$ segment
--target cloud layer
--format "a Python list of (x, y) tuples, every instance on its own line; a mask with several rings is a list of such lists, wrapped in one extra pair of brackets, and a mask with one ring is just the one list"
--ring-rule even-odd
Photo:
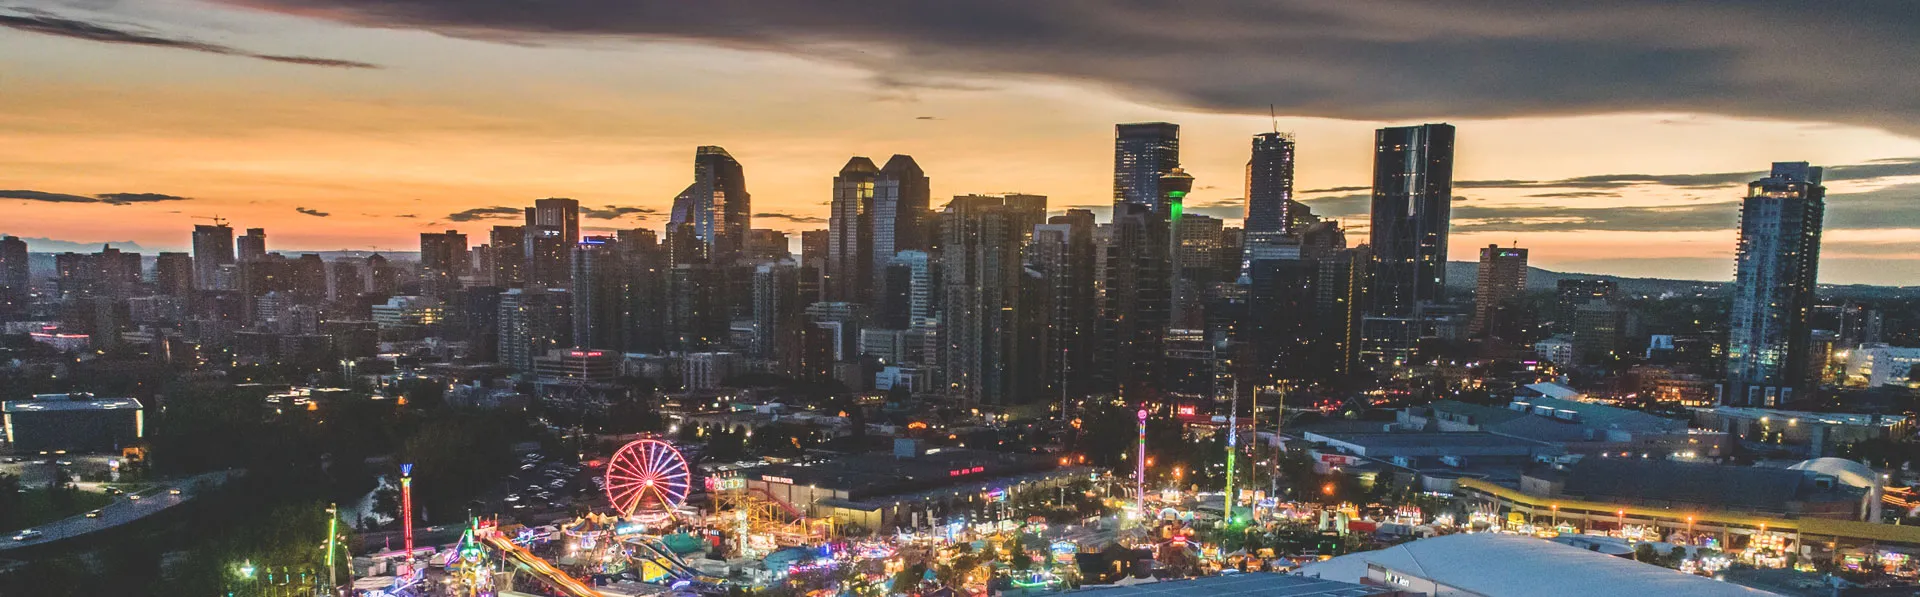
[(80, 195), (32, 190), (0, 190), (0, 199), (10, 199), (41, 202), (60, 203), (99, 203), (119, 206), (142, 203), (191, 200), (187, 197), (155, 193), (104, 193), (92, 195)]
[(1842, 122), (1920, 133), (1920, 74), (1909, 63), (1920, 51), (1920, 15), (1907, 0), (1812, 3), (1777, 0), (1702, 0), (1680, 3), (1640, 0), (1570, 3), (1511, 2), (1503, 0), (1335, 2), (1227, 0), (1119, 4), (1096, 0), (982, 0), (948, 3), (823, 0), (819, 2), (554, 0), (533, 4), (518, 0), (223, 0), (231, 3), (376, 27), (417, 28), (459, 36), (538, 43), (580, 39), (672, 39), (825, 58), (870, 69), (876, 82), (894, 86), (972, 77), (1029, 76), (1091, 83), (1150, 103), (1262, 115), (1270, 103), (1286, 114), (1377, 120), (1472, 118), (1662, 111)]
[(30, 32), (107, 43), (169, 48), (223, 55), (237, 56), (277, 62), (339, 68), (378, 69), (378, 65), (358, 61), (302, 56), (264, 54), (218, 44), (139, 31), (121, 27), (73, 19), (38, 10), (0, 7), (11, 12), (0, 13), (0, 26)]

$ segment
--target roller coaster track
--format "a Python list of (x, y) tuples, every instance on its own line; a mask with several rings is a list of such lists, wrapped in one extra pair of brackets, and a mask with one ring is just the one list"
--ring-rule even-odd
[(504, 537), (497, 534), (488, 534), (480, 540), (488, 547), (499, 553), (506, 559), (532, 574), (569, 597), (603, 597), (601, 593), (597, 592), (581, 581), (552, 566), (551, 564)]

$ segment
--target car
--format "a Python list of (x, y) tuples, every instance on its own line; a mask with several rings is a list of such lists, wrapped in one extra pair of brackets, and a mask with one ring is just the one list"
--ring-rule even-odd
[(177, 496), (183, 494), (183, 489), (176, 487), (168, 489), (168, 494)]
[(72, 466), (75, 462), (68, 460), (61, 459), (63, 460), (56, 460), (55, 464), (62, 466)]
[(0, 458), (0, 463), (13, 464), (21, 462), (21, 459), (16, 457), (6, 457), (4, 458)]
[(517, 502), (521, 500), (521, 496), (517, 494), (512, 494), (505, 497), (505, 501), (510, 502)]
[(109, 487), (104, 491), (111, 495), (121, 495), (125, 493), (125, 491), (121, 489), (113, 487)]
[(37, 530), (28, 529), (19, 532), (11, 538), (15, 541), (27, 541), (37, 539), (43, 536), (43, 533)]
[(127, 496), (129, 500), (133, 500), (135, 501), (140, 500), (142, 496), (138, 494), (131, 494)]
[(31, 464), (39, 465), (43, 465), (50, 464), (50, 460), (44, 459), (40, 459), (31, 462)]
[(521, 465), (520, 470), (524, 471), (532, 469), (536, 467), (537, 465), (533, 463), (528, 463)]
[(85, 518), (99, 518), (102, 514), (101, 510), (95, 509), (85, 513)]

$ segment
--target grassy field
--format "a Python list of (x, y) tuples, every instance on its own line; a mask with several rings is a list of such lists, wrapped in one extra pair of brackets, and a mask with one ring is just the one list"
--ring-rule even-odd
[(71, 504), (65, 509), (55, 507), (49, 492), (44, 490), (31, 490), (21, 495), (21, 512), (23, 516), (17, 519), (26, 523), (15, 528), (0, 528), (0, 532), (9, 532), (22, 528), (28, 528), (100, 508), (112, 502), (113, 497), (104, 493), (81, 491), (75, 492)]

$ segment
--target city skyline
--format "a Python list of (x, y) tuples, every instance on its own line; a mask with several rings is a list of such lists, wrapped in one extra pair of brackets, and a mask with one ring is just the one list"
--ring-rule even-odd
[[(1907, 208), (1920, 189), (1920, 143), (1903, 109), (1859, 100), (1850, 76), (1875, 72), (1879, 53), (1831, 77), (1832, 90), (1796, 79), (1777, 95), (1805, 99), (1812, 109), (1784, 110), (1779, 98), (1744, 97), (1725, 88), (1750, 76), (1741, 67), (1715, 74), (1714, 90), (1579, 96), (1563, 78), (1487, 90), (1501, 99), (1475, 108), (1454, 88), (1409, 91), (1417, 109), (1363, 97), (1338, 107), (1271, 90), (1290, 81), (1332, 85), (1299, 73), (1247, 72), (1248, 81), (1199, 81), (1181, 93), (1155, 94), (1126, 76), (1063, 70), (1042, 64), (980, 65), (978, 49), (957, 42), (874, 40), (890, 50), (940, 47), (972, 59), (910, 75), (863, 58), (782, 42), (739, 43), (702, 29), (676, 37), (653, 30), (462, 21), (473, 15), (418, 1), (388, 16), (344, 3), (211, 3), (184, 1), (132, 6), (61, 3), (0, 12), (0, 64), (9, 69), (10, 109), (0, 123), (21, 141), (0, 152), (0, 204), (34, 226), (5, 226), (2, 232), (37, 241), (136, 243), (143, 252), (185, 249), (194, 216), (225, 216), (238, 228), (267, 228), (271, 250), (410, 250), (420, 233), (457, 230), (475, 239), (519, 217), (499, 210), (549, 196), (578, 199), (585, 232), (664, 227), (674, 196), (686, 187), (690, 148), (724, 146), (743, 166), (754, 197), (754, 226), (793, 232), (826, 227), (833, 172), (852, 155), (912, 154), (931, 180), (932, 210), (961, 194), (1018, 192), (1048, 195), (1051, 215), (1078, 206), (1108, 220), (1112, 123), (1165, 121), (1182, 125), (1182, 167), (1197, 178), (1187, 209), (1235, 222), (1242, 216), (1247, 139), (1275, 128), (1297, 136), (1296, 198), (1364, 235), (1372, 129), (1444, 121), (1460, 128), (1450, 261), (1470, 261), (1484, 244), (1530, 246), (1534, 265), (1565, 272), (1732, 280), (1741, 186), (1761, 175), (1752, 165), (1797, 160), (1829, 165), (1830, 196), (1821, 282), (1903, 285), (1920, 273), (1920, 217)], [(1685, 46), (1643, 13), (1627, 9), (1619, 24), (1650, 52)], [(1747, 60), (1777, 57), (1762, 47), (1718, 38), (1696, 43)], [(1864, 10), (1812, 19), (1824, 29), (1868, 22)], [(1407, 56), (1390, 52), (1371, 63), (1332, 65), (1392, 72)], [(1493, 36), (1457, 21), (1435, 25), (1479, 44)], [(1564, 26), (1547, 24), (1526, 39), (1564, 41)], [(1830, 66), (1831, 57), (1808, 54), (1787, 63)], [(1710, 15), (1746, 27), (1751, 15)], [(1862, 27), (1855, 37), (1884, 38), (1878, 27)], [(81, 29), (90, 23), (144, 39)], [(1224, 9), (1190, 17), (1213, 23)], [(775, 29), (797, 16), (769, 15)], [(1236, 90), (1230, 103), (1207, 95)]]

